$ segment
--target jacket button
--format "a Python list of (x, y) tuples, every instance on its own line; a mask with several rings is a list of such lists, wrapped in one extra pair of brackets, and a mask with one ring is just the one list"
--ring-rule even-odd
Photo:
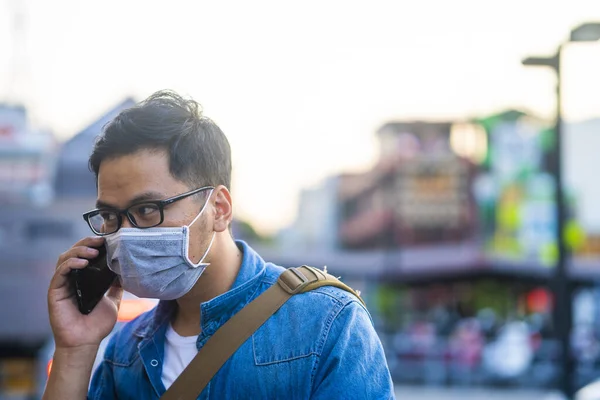
[(158, 361), (156, 359), (152, 359), (150, 363), (151, 365), (151, 366), (155, 367), (158, 366)]

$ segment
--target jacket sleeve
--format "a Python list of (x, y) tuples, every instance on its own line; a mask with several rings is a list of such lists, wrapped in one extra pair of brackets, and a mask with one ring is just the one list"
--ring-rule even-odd
[(94, 371), (90, 385), (87, 398), (89, 400), (104, 400), (115, 399), (117, 398), (114, 383), (112, 365), (107, 360), (108, 356), (114, 352), (115, 344), (115, 337), (112, 337), (104, 353), (103, 360)]
[(395, 399), (394, 388), (382, 345), (375, 331), (370, 317), (366, 309), (359, 303), (353, 300), (344, 306), (337, 315), (331, 325), (315, 370), (313, 381), (313, 391), (311, 399), (318, 400), (342, 398), (347, 399)]

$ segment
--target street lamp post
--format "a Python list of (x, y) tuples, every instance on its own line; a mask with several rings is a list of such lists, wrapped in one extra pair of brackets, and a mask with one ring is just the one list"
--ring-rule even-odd
[[(552, 68), (556, 75), (556, 111), (554, 131), (555, 137), (555, 149), (552, 160), (551, 167), (556, 180), (555, 196), (556, 212), (556, 237), (558, 253), (552, 284), (555, 298), (554, 315), (554, 327), (560, 342), (561, 354), (560, 362), (562, 372), (558, 387), (569, 400), (573, 397), (575, 389), (573, 382), (574, 362), (571, 356), (570, 340), (572, 324), (572, 288), (567, 271), (567, 250), (563, 236), (565, 221), (565, 211), (563, 191), (562, 156), (562, 103), (561, 86), (562, 82), (561, 65), (561, 56), (565, 43), (558, 46), (555, 56), (548, 57), (529, 57), (523, 60), (522, 64), (526, 66), (542, 66)], [(600, 22), (582, 24), (571, 31), (569, 42), (576, 42), (595, 41), (600, 39)]]

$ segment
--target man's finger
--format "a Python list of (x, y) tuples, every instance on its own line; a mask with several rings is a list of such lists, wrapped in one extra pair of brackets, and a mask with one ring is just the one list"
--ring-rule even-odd
[[(59, 256), (57, 264), (57, 268), (64, 262), (68, 259), (74, 257), (87, 258), (91, 257), (85, 257), (77, 252), (74, 252), (74, 249), (97, 248), (102, 246), (104, 242), (104, 238), (99, 236), (92, 236), (81, 239), (77, 242), (68, 250), (63, 253)], [(91, 258), (95, 257), (94, 254)]]
[(92, 259), (98, 256), (99, 252), (96, 248), (84, 246), (78, 246), (70, 249), (61, 256), (63, 262), (58, 265), (57, 269), (67, 260), (74, 258), (87, 259)]
[(63, 286), (67, 283), (68, 278), (67, 277), (70, 271), (74, 269), (81, 269), (85, 267), (90, 262), (86, 259), (74, 258), (70, 258), (59, 266), (51, 280), (50, 284), (49, 289), (57, 289)]
[(104, 237), (100, 236), (90, 236), (82, 239), (73, 245), (75, 246), (79, 246), (98, 247), (104, 243)]

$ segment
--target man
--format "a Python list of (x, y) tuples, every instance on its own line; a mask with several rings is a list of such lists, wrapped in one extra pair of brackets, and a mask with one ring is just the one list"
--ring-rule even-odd
[[(197, 103), (167, 91), (160, 91), (134, 107), (124, 111), (106, 126), (90, 157), (90, 166), (96, 175), (98, 193), (97, 208), (83, 215), (96, 236), (82, 239), (60, 256), (48, 293), (49, 314), (56, 345), (53, 366), (44, 395), (45, 399), (154, 399), (161, 396), (219, 327), (273, 284), (284, 269), (266, 262), (244, 242), (234, 240), (230, 231), (233, 204), (230, 192), (231, 160), (229, 143), (220, 129), (202, 114)], [(220, 369), (200, 395), (199, 399), (393, 399), (393, 387), (381, 344), (374, 330), (368, 313), (354, 295), (329, 286), (294, 296), (247, 340)], [(79, 313), (66, 276), (71, 270), (84, 268), (98, 253), (96, 248), (104, 245), (107, 250), (108, 265), (120, 278), (88, 316)], [(123, 289), (139, 296), (161, 299), (157, 307), (129, 323), (112, 338), (88, 388), (93, 363), (100, 343), (113, 329)], [(267, 188), (256, 188), (265, 192), (265, 202), (270, 200)]]

